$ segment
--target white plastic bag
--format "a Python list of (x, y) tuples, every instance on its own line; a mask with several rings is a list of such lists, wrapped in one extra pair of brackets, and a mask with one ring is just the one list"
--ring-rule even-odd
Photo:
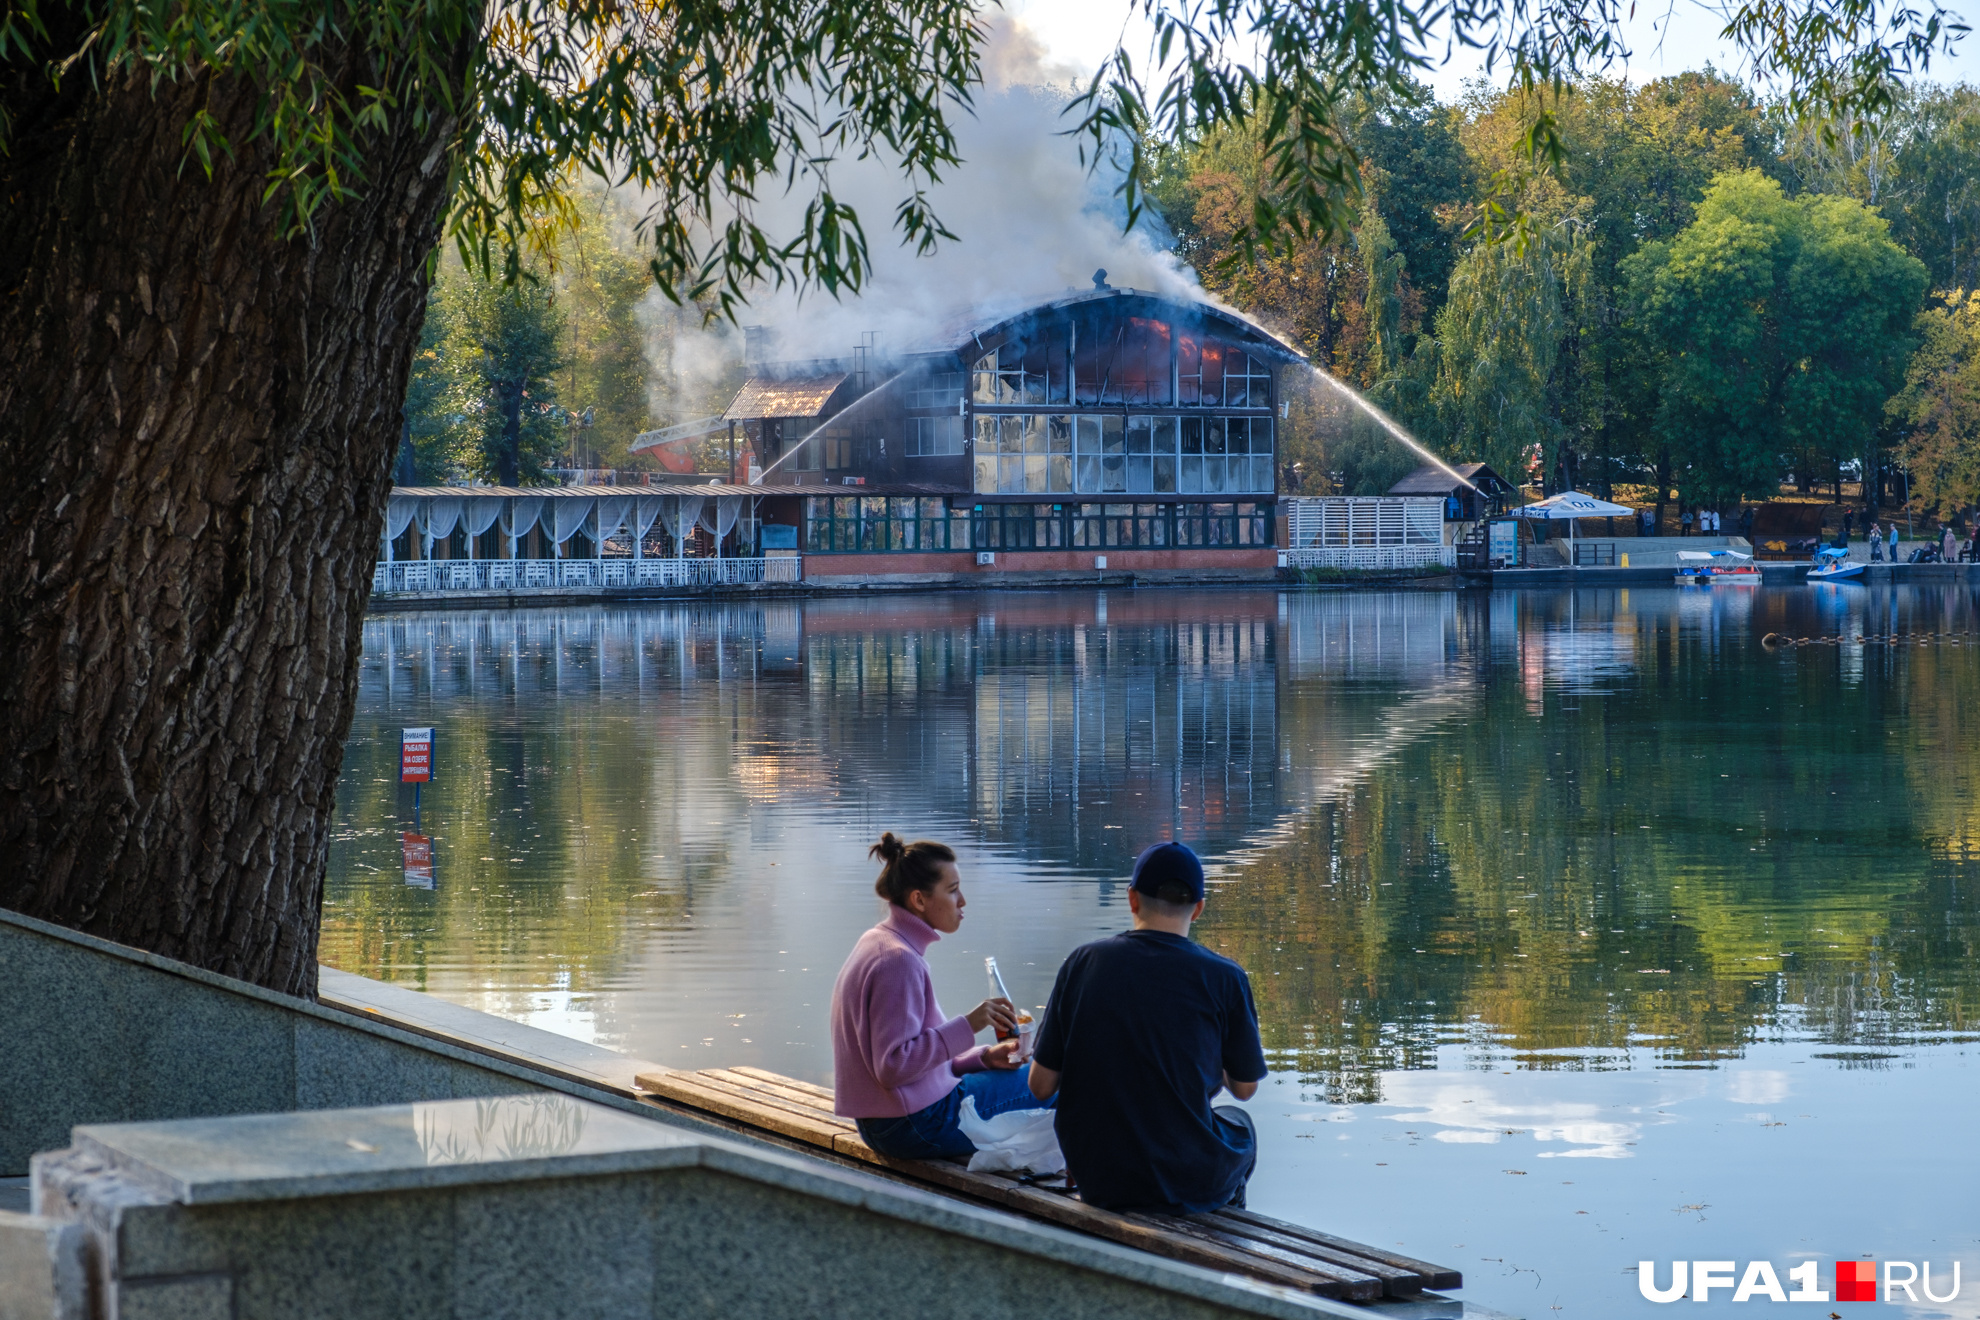
[(987, 1119), (979, 1118), (973, 1096), (965, 1097), (958, 1120), (960, 1129), (977, 1148), (968, 1165), (969, 1171), (1028, 1171), (1040, 1175), (1061, 1172), (1066, 1166), (1054, 1129), (1054, 1110), (1034, 1108), (1008, 1111)]

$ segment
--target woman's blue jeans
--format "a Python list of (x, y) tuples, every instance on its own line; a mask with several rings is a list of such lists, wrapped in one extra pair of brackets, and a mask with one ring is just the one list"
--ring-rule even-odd
[(893, 1158), (914, 1159), (971, 1155), (976, 1149), (958, 1126), (964, 1098), (974, 1097), (978, 1116), (985, 1119), (1008, 1111), (1054, 1107), (1057, 1097), (1041, 1104), (1028, 1090), (1028, 1064), (1015, 1070), (987, 1070), (965, 1074), (946, 1096), (918, 1112), (898, 1118), (863, 1118), (855, 1120), (861, 1137), (871, 1149)]

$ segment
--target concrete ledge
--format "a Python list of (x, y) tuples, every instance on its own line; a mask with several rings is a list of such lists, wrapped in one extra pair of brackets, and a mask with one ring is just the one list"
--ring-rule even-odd
[[(673, 1118), (635, 1100), (627, 1073), (658, 1067), (514, 1024), (482, 1025), (475, 1035), (415, 1030), (384, 1022), (362, 1002), (340, 1009), (291, 997), (0, 909), (0, 981), (21, 988), (0, 1023), (0, 1176), (25, 1174), (31, 1154), (67, 1145), (71, 1128), (84, 1124), (305, 1110), (553, 1090), (669, 1122)], [(345, 994), (375, 1003), (394, 997), (391, 988), (336, 974), (325, 979)]]
[(400, 1029), (477, 1054), (488, 1054), (530, 1070), (550, 1073), (631, 1098), (637, 1093), (635, 1074), (661, 1068), (619, 1052), (455, 1004), (426, 993), (363, 977), (324, 965), (319, 967), (319, 1005), (357, 1016), (362, 1021)]
[[(1173, 1262), (966, 1203), (732, 1142), (700, 1138), (568, 1097), (543, 1095), (340, 1111), (83, 1128), (72, 1150), (36, 1157), (37, 1202), (45, 1213), (86, 1229), (115, 1289), (177, 1288), (192, 1279), (240, 1318), (374, 1315), (1035, 1315), (1042, 1296), (1055, 1317), (1369, 1317), (1369, 1310)], [(1424, 1313), (1458, 1314), (1456, 1304), (1433, 1300)]]

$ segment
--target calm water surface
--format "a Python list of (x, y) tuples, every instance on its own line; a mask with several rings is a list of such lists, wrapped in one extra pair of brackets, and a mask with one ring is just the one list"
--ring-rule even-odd
[[(391, 615), (367, 623), (361, 703), (348, 750), (326, 908), (323, 961), (673, 1066), (760, 1065), (828, 1083), (827, 997), (838, 963), (877, 911), (865, 849), (882, 829), (952, 841), (964, 857), (969, 917), (930, 957), (951, 1012), (984, 996), (982, 955), (995, 953), (1021, 1002), (1041, 1003), (1067, 950), (1127, 924), (1123, 878), (1140, 846), (1173, 834), (1206, 854), (1217, 884), (1198, 936), (1251, 970), (1273, 1074), (1251, 1105), (1265, 1142), (1253, 1207), (1463, 1268), (1468, 1298), (1530, 1317), (1655, 1313), (1634, 1282), (1638, 1259), (1822, 1260), (1871, 1256), (1933, 1263), (1935, 1289), (1962, 1262), (1961, 1299), (1900, 1309), (1915, 1316), (1980, 1316), (1980, 1155), (1971, 1136), (1979, 997), (1972, 711), (1980, 711), (1980, 619), (1969, 591), (1828, 586), (1505, 593), (1084, 592)], [(399, 727), (437, 725), (439, 775), (422, 804), (435, 862), (429, 888), (403, 861), (413, 802), (395, 780)], [(1766, 633), (1825, 640), (1767, 650)]]

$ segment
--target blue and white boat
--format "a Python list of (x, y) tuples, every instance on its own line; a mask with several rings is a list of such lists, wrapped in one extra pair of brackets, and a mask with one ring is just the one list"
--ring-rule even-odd
[(1759, 585), (1761, 580), (1759, 568), (1750, 562), (1752, 556), (1728, 549), (1717, 549), (1709, 551), (1679, 551), (1678, 556), (1680, 563), (1675, 580), (1680, 585)]
[(1816, 551), (1815, 565), (1806, 576), (1809, 583), (1837, 581), (1861, 580), (1867, 564), (1859, 561), (1850, 561), (1846, 547), (1823, 546)]

